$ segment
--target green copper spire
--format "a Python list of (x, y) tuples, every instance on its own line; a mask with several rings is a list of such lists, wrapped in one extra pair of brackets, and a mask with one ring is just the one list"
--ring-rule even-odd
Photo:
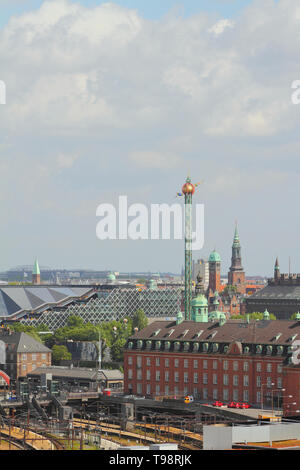
[(236, 245), (234, 246), (240, 245), (240, 241), (237, 227), (237, 223), (235, 229), (233, 244)]
[(40, 270), (38, 262), (38, 261), (36, 258), (33, 269), (33, 274), (36, 275), (40, 275)]

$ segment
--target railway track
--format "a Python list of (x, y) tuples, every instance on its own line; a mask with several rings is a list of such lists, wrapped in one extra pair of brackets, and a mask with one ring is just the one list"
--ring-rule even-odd
[[(122, 437), (134, 441), (138, 440), (142, 443), (146, 443), (165, 442), (165, 440), (160, 436), (151, 437), (146, 435), (147, 430), (153, 432), (155, 429), (155, 425), (136, 424), (136, 427), (145, 430), (145, 434), (126, 431), (122, 431), (119, 425), (111, 424), (107, 423), (104, 425), (95, 421), (78, 419), (74, 418), (73, 422), (74, 428), (82, 428), (90, 430), (101, 429), (101, 431), (108, 435)], [(159, 426), (160, 431), (164, 434), (168, 435), (172, 442), (177, 443), (180, 450), (199, 450), (202, 446), (202, 441), (201, 436), (189, 432), (185, 432), (184, 439), (190, 442), (181, 441), (180, 437), (182, 430), (178, 428), (163, 426)]]
[(36, 431), (29, 428), (22, 428), (14, 426), (8, 426), (6, 425), (1, 427), (0, 433), (2, 438), (9, 442), (24, 450), (38, 450), (36, 451), (45, 450), (63, 450), (64, 446), (60, 443), (58, 439), (48, 434), (44, 433), (37, 433)]

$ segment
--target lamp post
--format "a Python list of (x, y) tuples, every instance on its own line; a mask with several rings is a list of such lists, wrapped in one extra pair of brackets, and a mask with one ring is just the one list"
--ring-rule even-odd
[(263, 388), (266, 384), (269, 387), (271, 387), (275, 385), (273, 382), (271, 383), (267, 383), (261, 384), (261, 410), (263, 410)]
[[(272, 389), (271, 391), (272, 407), (272, 416), (273, 418), (274, 410), (273, 400), (274, 398), (274, 392), (279, 391), (283, 392), (287, 390), (283, 388), (279, 388), (277, 389)], [(279, 407), (279, 395), (278, 397), (278, 409)]]

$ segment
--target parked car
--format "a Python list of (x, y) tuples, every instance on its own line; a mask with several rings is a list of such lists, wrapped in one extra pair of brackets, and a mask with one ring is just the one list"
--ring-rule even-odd
[(239, 408), (238, 403), (236, 402), (231, 402), (226, 406), (229, 408)]
[(224, 406), (223, 402), (219, 401), (214, 401), (216, 402), (212, 403), (212, 406), (220, 407)]
[(239, 407), (243, 409), (247, 409), (250, 408), (250, 404), (246, 403), (239, 403)]

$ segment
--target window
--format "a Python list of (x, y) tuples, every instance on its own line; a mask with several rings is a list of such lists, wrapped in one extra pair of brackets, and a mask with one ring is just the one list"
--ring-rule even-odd
[(217, 384), (218, 382), (218, 378), (217, 374), (213, 374), (213, 384)]
[(267, 372), (272, 372), (272, 365), (273, 364), (269, 363), (267, 365)]
[(151, 374), (150, 370), (147, 370), (146, 373), (146, 380), (149, 380), (147, 381), (151, 380)]
[(160, 381), (160, 371), (156, 371), (156, 381)]
[(139, 368), (137, 371), (137, 380), (141, 380), (142, 378), (142, 372)]
[(234, 389), (233, 392), (233, 401), (236, 401), (236, 403), (239, 399), (239, 393), (237, 389)]
[(257, 372), (261, 372), (262, 369), (261, 364), (262, 363), (257, 363), (256, 366), (256, 370)]
[(158, 357), (156, 357), (156, 366), (159, 366), (160, 364), (160, 358)]
[(129, 369), (128, 372), (128, 379), (132, 379), (133, 377), (133, 373), (132, 369)]
[(159, 395), (160, 393), (160, 385), (156, 385), (156, 395)]
[(146, 386), (146, 394), (149, 395), (151, 394), (151, 386), (152, 385), (148, 384)]
[(187, 395), (188, 393), (188, 387), (184, 387), (184, 395)]
[(174, 380), (175, 382), (179, 382), (179, 374), (180, 373), (176, 372), (174, 374)]
[(213, 389), (213, 400), (217, 400), (218, 398), (218, 389)]
[(282, 388), (282, 378), (278, 378), (277, 381), (277, 386), (278, 388)]
[(169, 387), (167, 384), (165, 387), (165, 395), (169, 395)]
[(249, 363), (248, 362), (244, 362), (243, 365), (243, 371), (248, 371), (249, 369)]
[(169, 382), (169, 371), (165, 371), (165, 382)]
[(25, 371), (26, 369), (26, 364), (23, 364), (22, 366), (22, 370)]
[[(132, 358), (130, 355), (128, 358), (128, 365), (132, 365), (133, 361), (132, 362)], [(42, 359), (45, 359), (43, 356)]]
[(282, 373), (282, 365), (278, 364), (277, 367), (277, 371), (278, 373)]
[(215, 371), (218, 367), (218, 361), (214, 360), (213, 363), (213, 368)]
[(238, 370), (238, 363), (239, 362), (235, 361), (233, 363), (233, 370), (236, 371)]
[(260, 403), (261, 401), (261, 392), (258, 391), (256, 395), (256, 399), (257, 403)]
[(244, 402), (248, 402), (249, 400), (249, 394), (248, 390), (244, 390), (243, 393), (243, 400)]
[(178, 367), (179, 365), (179, 361), (180, 360), (176, 359), (174, 361), (174, 367)]
[(203, 360), (203, 369), (207, 369), (208, 368), (208, 364), (207, 360)]
[(228, 370), (228, 361), (223, 361), (223, 370)]
[[(42, 355), (42, 359), (46, 360), (44, 359), (48, 358), (45, 356), (47, 356), (44, 352)], [(132, 361), (132, 358), (131, 359)]]
[(203, 384), (208, 384), (208, 375), (209, 374), (205, 373), (203, 375)]
[(22, 354), (22, 359), (23, 361), (27, 360), (27, 354), (23, 353), (25, 354)]
[(36, 364), (34, 362), (32, 365), (32, 369), (33, 371), (36, 367)]
[(141, 356), (137, 356), (137, 367), (141, 367), (142, 363), (142, 357)]
[(224, 374), (223, 377), (223, 385), (228, 385), (228, 374)]
[(146, 359), (146, 364), (147, 366), (151, 366), (151, 359), (152, 358), (148, 357)]
[(169, 360), (167, 357), (165, 360), (165, 367), (169, 367)]
[(223, 389), (223, 400), (226, 401), (229, 399), (229, 394), (228, 389)]
[(197, 384), (198, 382), (198, 373), (194, 373), (194, 384)]
[(37, 357), (37, 354), (33, 353), (32, 356), (32, 361), (36, 361)]
[(257, 376), (256, 381), (256, 383), (257, 387), (261, 387), (261, 376)]
[(198, 360), (194, 360), (193, 363), (194, 368), (197, 369), (198, 367)]
[(184, 359), (184, 368), (188, 368), (188, 359)]
[(268, 388), (272, 387), (272, 381), (271, 377), (267, 377), (267, 386)]
[(244, 375), (243, 379), (243, 383), (244, 387), (248, 387), (249, 385), (249, 377), (248, 375)]
[(179, 390), (177, 385), (176, 387), (175, 385), (174, 390), (175, 395), (178, 395), (179, 394)]
[(239, 378), (238, 375), (234, 375), (233, 378), (233, 384), (234, 386), (238, 386), (239, 382)]
[(208, 392), (207, 388), (203, 388), (203, 399), (206, 399), (204, 400), (208, 399)]
[(188, 383), (188, 374), (186, 371), (184, 374), (184, 383)]

